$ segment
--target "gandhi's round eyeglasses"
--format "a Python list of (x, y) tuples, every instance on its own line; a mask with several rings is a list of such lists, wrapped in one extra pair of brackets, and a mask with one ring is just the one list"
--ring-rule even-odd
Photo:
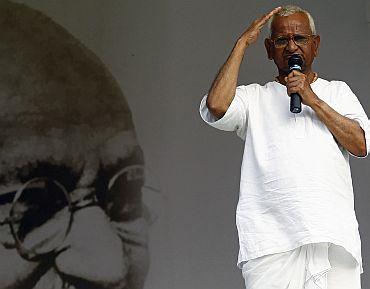
[(290, 40), (294, 40), (292, 41), (298, 46), (303, 46), (307, 45), (311, 37), (315, 36), (314, 35), (306, 34), (291, 34), (293, 35), (279, 36), (275, 38), (271, 38), (271, 40), (276, 48), (283, 48), (287, 46)]

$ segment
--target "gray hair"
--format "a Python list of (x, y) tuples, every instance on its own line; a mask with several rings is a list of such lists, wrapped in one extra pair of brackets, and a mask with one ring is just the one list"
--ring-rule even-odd
[(271, 35), (271, 26), (273, 21), (276, 16), (289, 16), (295, 13), (300, 13), (298, 12), (304, 13), (307, 17), (309, 21), (309, 24), (311, 29), (311, 33), (314, 35), (316, 35), (316, 31), (315, 24), (313, 18), (309, 12), (303, 9), (298, 6), (292, 5), (289, 5), (285, 6), (277, 13), (270, 18), (267, 24), (270, 32), (270, 37)]

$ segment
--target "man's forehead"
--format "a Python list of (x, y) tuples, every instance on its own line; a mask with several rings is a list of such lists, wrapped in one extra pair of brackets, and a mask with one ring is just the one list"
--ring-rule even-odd
[(275, 16), (271, 25), (271, 33), (274, 34), (279, 34), (300, 33), (308, 33), (308, 34), (312, 33), (308, 18), (306, 14), (302, 12), (298, 12), (287, 16), (281, 16), (277, 15)]

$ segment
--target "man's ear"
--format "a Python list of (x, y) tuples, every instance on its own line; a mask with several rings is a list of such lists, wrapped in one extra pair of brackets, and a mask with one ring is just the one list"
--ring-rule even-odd
[(314, 51), (314, 56), (316, 57), (318, 56), (320, 41), (321, 40), (319, 35), (315, 35), (313, 39)]
[(272, 45), (273, 45), (270, 39), (266, 38), (264, 42), (268, 58), (268, 59), (272, 60), (270, 59), (273, 59), (272, 54), (272, 47), (273, 49)]

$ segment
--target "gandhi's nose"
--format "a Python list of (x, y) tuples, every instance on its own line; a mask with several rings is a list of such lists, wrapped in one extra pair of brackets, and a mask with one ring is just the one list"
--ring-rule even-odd
[(121, 240), (113, 230), (105, 213), (99, 206), (92, 206), (83, 208), (75, 212), (71, 229), (65, 241), (65, 250), (60, 253), (55, 260), (56, 265), (58, 270), (64, 274), (93, 283), (100, 286), (110, 288), (123, 287), (128, 268), (127, 256), (125, 256)]

